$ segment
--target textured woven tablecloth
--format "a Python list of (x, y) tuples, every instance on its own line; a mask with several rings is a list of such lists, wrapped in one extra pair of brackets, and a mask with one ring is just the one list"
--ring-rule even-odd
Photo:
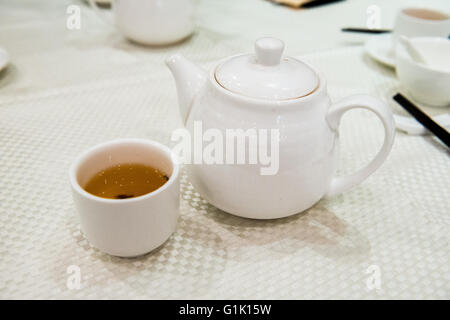
[[(96, 19), (91, 11), (83, 7), (83, 29), (76, 31), (65, 30), (65, 4), (48, 2), (42, 11), (30, 2), (27, 9), (13, 5), (0, 7), (0, 44), (10, 51), (13, 64), (0, 74), (0, 298), (295, 298), (378, 298), (450, 298), (449, 242), (450, 218), (450, 157), (444, 146), (432, 137), (412, 136), (398, 133), (391, 153), (385, 164), (364, 183), (352, 191), (328, 200), (323, 200), (309, 210), (288, 218), (270, 221), (257, 221), (240, 218), (224, 213), (210, 205), (195, 191), (183, 173), (181, 181), (181, 214), (176, 232), (158, 251), (133, 260), (108, 256), (91, 247), (80, 231), (68, 181), (68, 168), (75, 157), (88, 147), (114, 138), (135, 137), (154, 139), (170, 145), (170, 132), (181, 126), (174, 84), (170, 74), (163, 64), (164, 56), (180, 51), (207, 69), (216, 59), (251, 49), (259, 27), (252, 25), (245, 37), (236, 32), (232, 22), (246, 18), (250, 3), (227, 5), (227, 1), (202, 1), (200, 9), (199, 27), (193, 37), (178, 45), (166, 48), (144, 48), (128, 43)], [(388, 101), (398, 87), (394, 72), (377, 64), (364, 55), (361, 45), (349, 45), (327, 50), (303, 50), (293, 34), (280, 26), (273, 32), (286, 41), (287, 51), (313, 64), (326, 75), (333, 101), (354, 93), (370, 93)], [(344, 117), (341, 127), (341, 173), (349, 173), (366, 164), (375, 154), (383, 141), (383, 128), (374, 115), (364, 111), (352, 111)], [(265, 1), (251, 1), (262, 13), (252, 21), (261, 26), (278, 14), (278, 21), (301, 19), (303, 12), (275, 6)], [(67, 287), (70, 266), (76, 266), (81, 272), (81, 289)], [(221, 15), (229, 17), (219, 26), (210, 28)], [(374, 275), (380, 280), (378, 289), (371, 285)], [(22, 20), (13, 19), (10, 14), (15, 11)], [(301, 22), (292, 22), (293, 27), (301, 27)], [(430, 113), (444, 112), (427, 108)], [(402, 112), (391, 103), (394, 112)], [(35, 19), (38, 11), (42, 19)], [(319, 10), (336, 10), (330, 7)]]

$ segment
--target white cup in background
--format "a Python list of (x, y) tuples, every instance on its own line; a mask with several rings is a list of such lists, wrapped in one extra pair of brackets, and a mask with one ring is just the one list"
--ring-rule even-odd
[(448, 14), (437, 10), (422, 8), (404, 8), (398, 12), (394, 25), (393, 38), (393, 49), (395, 49), (399, 36), (402, 35), (408, 37), (422, 37), (426, 36), (443, 37), (447, 38), (450, 34), (450, 18)]
[(90, 4), (102, 20), (115, 25), (119, 31), (127, 38), (135, 42), (147, 45), (163, 45), (177, 42), (189, 36), (194, 31), (195, 25), (195, 14), (196, 0), (112, 0), (112, 9), (114, 17), (114, 21), (105, 15), (104, 10), (99, 10), (94, 0), (89, 0)]
[[(141, 139), (125, 139), (103, 143), (88, 150), (75, 161), (70, 170), (70, 181), (75, 205), (79, 214), (82, 231), (93, 246), (104, 252), (115, 256), (128, 257), (138, 256), (147, 253), (163, 244), (170, 236), (174, 232), (179, 215), (179, 165), (176, 157), (168, 147), (153, 141)], [(160, 170), (170, 177), (164, 185), (152, 192), (138, 197), (125, 199), (108, 199), (95, 196), (86, 191), (82, 188), (94, 175), (102, 170), (121, 163), (138, 163), (148, 165)]]

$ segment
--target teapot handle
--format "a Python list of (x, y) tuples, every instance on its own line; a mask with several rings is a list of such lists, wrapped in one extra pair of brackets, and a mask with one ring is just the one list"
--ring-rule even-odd
[(367, 95), (355, 95), (343, 99), (337, 103), (331, 106), (326, 117), (329, 125), (334, 132), (338, 133), (340, 121), (344, 113), (349, 110), (355, 108), (361, 108), (369, 110), (375, 113), (381, 121), (384, 127), (385, 135), (383, 146), (373, 160), (366, 166), (355, 173), (347, 176), (333, 177), (329, 190), (325, 196), (330, 197), (344, 192), (361, 183), (375, 171), (380, 167), (387, 157), (393, 145), (395, 133), (395, 123), (391, 111), (387, 105), (380, 100)]

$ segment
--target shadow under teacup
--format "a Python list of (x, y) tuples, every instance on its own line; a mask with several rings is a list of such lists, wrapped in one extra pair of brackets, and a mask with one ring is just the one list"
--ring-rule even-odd
[[(175, 229), (179, 215), (179, 164), (175, 156), (168, 147), (153, 141), (141, 139), (124, 139), (111, 141), (95, 146), (84, 153), (75, 161), (70, 170), (70, 181), (75, 205), (79, 214), (82, 231), (93, 246), (108, 254), (124, 257), (133, 257), (145, 254), (160, 246), (168, 239)], [(106, 169), (117, 165), (131, 163), (146, 165), (159, 170), (167, 175), (168, 181), (152, 192), (137, 197), (124, 199), (111, 199), (99, 197), (86, 191), (84, 187), (91, 178), (99, 172)]]

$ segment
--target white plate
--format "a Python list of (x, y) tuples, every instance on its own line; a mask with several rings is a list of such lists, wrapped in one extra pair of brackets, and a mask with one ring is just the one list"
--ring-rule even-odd
[(1, 71), (8, 65), (9, 61), (9, 57), (8, 53), (4, 49), (0, 47), (0, 71)]
[(383, 34), (374, 36), (368, 39), (365, 45), (365, 50), (368, 55), (375, 60), (391, 68), (395, 68), (395, 53), (392, 49), (392, 35), (388, 34)]

